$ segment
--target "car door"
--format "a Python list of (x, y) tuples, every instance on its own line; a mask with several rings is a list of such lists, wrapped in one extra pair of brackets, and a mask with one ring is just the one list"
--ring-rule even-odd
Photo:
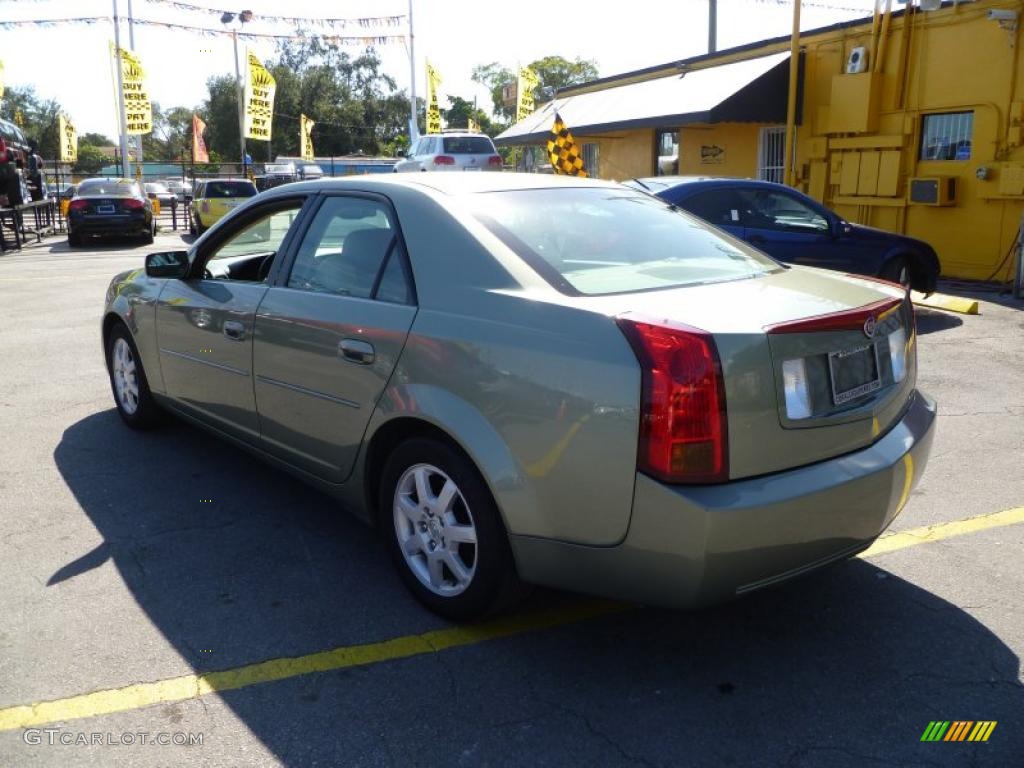
[(835, 269), (850, 269), (842, 252), (836, 249), (830, 216), (824, 211), (795, 195), (780, 189), (757, 187), (748, 187), (741, 192), (745, 202), (741, 215), (744, 231), (743, 238), (760, 250), (783, 262)]
[(161, 371), (167, 394), (185, 411), (236, 437), (256, 444), (259, 432), (252, 377), (253, 330), (256, 310), (268, 289), (267, 276), (307, 197), (298, 196), (254, 207), (217, 233), (216, 239), (208, 241), (194, 257), (189, 279), (169, 281), (159, 297), (156, 309), (157, 335)]
[(256, 315), (254, 353), (255, 388), (263, 448), (328, 482), (344, 482), (352, 468), (371, 414), (395, 366), (416, 313), (415, 295), (408, 260), (394, 211), (384, 197), (352, 193), (325, 196), (309, 222), (287, 271), (268, 291)]

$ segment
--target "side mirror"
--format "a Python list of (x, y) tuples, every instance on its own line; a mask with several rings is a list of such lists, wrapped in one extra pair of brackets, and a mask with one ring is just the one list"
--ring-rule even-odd
[(832, 221), (832, 235), (836, 238), (842, 237), (851, 233), (851, 227), (847, 222), (839, 218), (837, 218)]
[(172, 251), (147, 254), (145, 261), (145, 268), (147, 277), (161, 278), (182, 279), (188, 274), (190, 265), (187, 251)]
[(403, 158), (407, 156), (407, 154), (406, 150), (402, 149), (397, 149), (395, 153), (395, 157)]

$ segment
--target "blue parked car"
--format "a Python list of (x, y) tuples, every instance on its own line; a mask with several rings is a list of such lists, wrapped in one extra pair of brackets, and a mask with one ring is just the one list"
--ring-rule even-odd
[(632, 179), (625, 184), (655, 195), (706, 220), (782, 262), (818, 267), (887, 279), (924, 293), (934, 293), (940, 269), (935, 249), (923, 241), (873, 228), (849, 223), (815, 200), (788, 186), (765, 181), (671, 176)]

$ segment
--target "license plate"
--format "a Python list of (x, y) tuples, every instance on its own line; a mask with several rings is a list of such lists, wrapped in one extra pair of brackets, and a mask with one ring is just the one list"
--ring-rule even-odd
[(115, 213), (115, 206), (111, 204), (112, 205), (101, 205), (97, 207), (97, 213), (102, 214), (111, 214)]
[(877, 348), (874, 343), (853, 349), (829, 353), (829, 363), (833, 400), (837, 406), (875, 391), (881, 388)]

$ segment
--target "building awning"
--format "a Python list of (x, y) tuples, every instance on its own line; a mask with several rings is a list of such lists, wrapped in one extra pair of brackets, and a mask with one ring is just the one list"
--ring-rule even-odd
[(669, 128), (695, 123), (742, 122), (785, 123), (790, 55), (786, 52), (689, 71), (640, 82), (557, 98), (494, 138), (498, 145), (528, 144), (546, 140), (550, 132), (556, 109), (569, 129), (576, 135), (590, 135), (637, 128)]

